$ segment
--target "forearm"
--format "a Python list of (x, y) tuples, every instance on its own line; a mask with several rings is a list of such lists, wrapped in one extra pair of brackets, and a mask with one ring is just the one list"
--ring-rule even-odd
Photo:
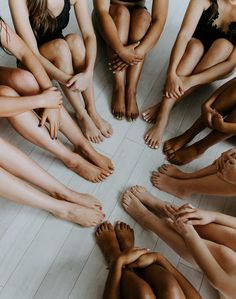
[(157, 263), (170, 272), (175, 278), (179, 284), (185, 295), (187, 299), (200, 299), (202, 298), (196, 290), (191, 284), (175, 267), (164, 257), (158, 254), (157, 257)]
[(9, 117), (17, 115), (24, 112), (39, 108), (43, 108), (43, 100), (40, 94), (35, 96), (21, 97), (0, 97), (0, 117)]
[(222, 213), (216, 212), (210, 212), (214, 214), (214, 221), (215, 223), (223, 225), (228, 227), (235, 228), (236, 230), (236, 217), (233, 217)]
[(108, 12), (104, 11), (102, 12), (96, 13), (97, 18), (100, 26), (101, 32), (103, 38), (106, 42), (109, 47), (117, 54), (122, 51), (123, 47), (123, 45), (118, 35), (117, 29), (112, 18), (111, 17)]
[(178, 65), (179, 65), (180, 61), (184, 54), (188, 43), (189, 42), (189, 38), (183, 34), (179, 34), (177, 37), (176, 41), (172, 50), (170, 58), (169, 65), (167, 73), (170, 74), (174, 73), (175, 74), (176, 74)]
[(85, 47), (86, 51), (85, 66), (84, 72), (87, 72), (92, 74), (93, 72), (96, 58), (97, 50), (96, 38), (95, 35), (93, 37), (89, 36), (84, 38)]
[(218, 287), (221, 283), (223, 281), (227, 280), (227, 275), (212, 255), (205, 243), (199, 236), (195, 230), (193, 229), (192, 233), (186, 236), (184, 236), (185, 243), (196, 262), (202, 270), (214, 287), (218, 288)]
[(236, 133), (236, 123), (232, 123), (230, 122), (224, 121), (222, 129), (223, 130), (219, 130), (223, 133), (231, 135), (235, 135)]
[(115, 262), (115, 264), (111, 266), (106, 283), (103, 296), (103, 299), (119, 299), (120, 297), (120, 292), (119, 290), (120, 286), (120, 282), (122, 274), (122, 267), (119, 262)]

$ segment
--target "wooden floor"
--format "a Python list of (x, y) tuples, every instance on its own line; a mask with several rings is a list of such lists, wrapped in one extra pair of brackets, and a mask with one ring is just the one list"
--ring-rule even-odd
[[(107, 272), (103, 258), (93, 238), (93, 229), (84, 229), (78, 226), (55, 218), (46, 212), (13, 203), (4, 199), (0, 199), (0, 299), (92, 299), (101, 298)], [(99, 111), (104, 117), (112, 123), (114, 130), (114, 136), (95, 148), (111, 157), (116, 167), (115, 173), (105, 182), (101, 184), (95, 184), (89, 183), (70, 171), (51, 155), (29, 143), (19, 136), (9, 125), (5, 119), (0, 120), (0, 136), (11, 142), (40, 164), (45, 169), (69, 187), (82, 192), (89, 192), (101, 200), (108, 219), (112, 222), (119, 219), (127, 222), (133, 226), (135, 230), (136, 244), (163, 253), (191, 282), (200, 292), (204, 299), (215, 299), (219, 297), (209, 285), (203, 274), (189, 265), (173, 252), (168, 246), (152, 233), (145, 231), (137, 224), (122, 210), (119, 198), (121, 193), (128, 187), (134, 184), (141, 184), (156, 195), (165, 200), (181, 203), (177, 198), (154, 189), (149, 181), (151, 171), (162, 164), (165, 158), (160, 150), (152, 150), (146, 147), (143, 141), (143, 135), (149, 126), (141, 118), (132, 124), (126, 121), (119, 121), (113, 118), (110, 112), (111, 82), (102, 53), (104, 53), (103, 46), (100, 40), (94, 78), (95, 84), (96, 104)], [(138, 102), (141, 109), (159, 100), (165, 76), (169, 54), (185, 10), (188, 0), (170, 0), (170, 6), (167, 23), (160, 41), (146, 60), (138, 90)], [(200, 112), (200, 103), (219, 85), (219, 83), (203, 88), (174, 109), (164, 140), (185, 130), (196, 118)], [(207, 209), (222, 211), (236, 215), (236, 205), (233, 199), (194, 196), (191, 201), (194, 205)], [(183, 168), (191, 171), (206, 165), (212, 161), (223, 151), (234, 145), (224, 142), (214, 147), (198, 160)], [(7, 4), (7, 0), (0, 0), (0, 11), (3, 18), (11, 25), (11, 21)], [(0, 53), (1, 65), (15, 65), (14, 59), (8, 55)], [(70, 21), (69, 31), (78, 31), (74, 17)], [(92, 4), (90, 0), (89, 5), (92, 10)]]

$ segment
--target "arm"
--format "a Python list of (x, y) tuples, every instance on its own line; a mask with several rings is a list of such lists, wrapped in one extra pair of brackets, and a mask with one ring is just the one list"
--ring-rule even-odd
[(169, 0), (153, 0), (152, 13), (152, 18), (151, 23), (147, 32), (144, 37), (141, 41), (139, 45), (136, 49), (141, 55), (145, 56), (156, 44), (159, 39), (164, 27), (166, 20), (168, 9)]
[(51, 78), (56, 80), (64, 84), (72, 77), (64, 72), (63, 72), (55, 66), (47, 59), (40, 54), (34, 34), (30, 24), (28, 11), (27, 7), (26, 0), (9, 0), (9, 5), (13, 21), (16, 31), (34, 53), (40, 61)]

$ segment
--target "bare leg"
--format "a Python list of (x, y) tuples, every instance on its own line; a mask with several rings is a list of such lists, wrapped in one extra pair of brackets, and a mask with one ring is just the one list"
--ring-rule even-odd
[[(127, 213), (133, 217), (141, 226), (154, 232), (172, 248), (178, 254), (190, 262), (194, 264), (195, 263), (188, 249), (185, 244), (184, 240), (181, 236), (171, 229), (164, 219), (160, 219), (152, 213), (130, 192), (126, 192), (123, 196), (122, 200), (122, 204)], [(208, 240), (204, 240), (212, 254), (220, 265), (226, 272), (230, 272), (232, 268), (232, 263), (236, 266), (235, 252), (223, 245), (218, 244)]]
[(102, 212), (96, 209), (92, 209), (81, 206), (76, 204), (61, 200), (58, 200), (47, 195), (37, 190), (18, 178), (14, 176), (2, 168), (0, 168), (0, 196), (1, 196), (16, 202), (17, 203), (29, 205), (33, 207), (43, 209), (55, 215), (56, 217), (80, 224), (83, 226), (94, 226), (98, 224), (103, 220), (104, 216)]
[(1, 139), (0, 140), (0, 166), (13, 175), (21, 179), (37, 186), (44, 190), (48, 193), (53, 197), (57, 199), (65, 200), (71, 202), (84, 206), (91, 208), (95, 208), (100, 209), (101, 205), (97, 199), (92, 196), (88, 194), (84, 194), (76, 192), (68, 188), (46, 172), (39, 165), (29, 158), (19, 150), (10, 144)]
[[(122, 276), (120, 284), (120, 290), (121, 298), (128, 299), (132, 298), (137, 299), (146, 299), (144, 298), (152, 299), (156, 298), (152, 291), (150, 286), (133, 272), (129, 270), (125, 269), (122, 272)], [(98, 228), (95, 234), (96, 240), (108, 264), (109, 264), (121, 254), (115, 231), (110, 223), (102, 223)], [(106, 298), (105, 296), (102, 298)], [(119, 228), (116, 229), (119, 230)]]
[[(156, 150), (160, 145), (161, 140), (166, 126), (168, 122), (170, 112), (174, 105), (175, 105), (176, 99), (166, 98), (164, 96), (158, 108), (158, 113), (156, 116), (156, 121), (154, 126), (150, 129), (148, 131), (144, 136), (145, 142), (148, 146)], [(204, 48), (201, 42), (196, 39), (192, 39), (189, 43), (177, 69), (177, 73), (183, 75), (181, 76), (186, 76), (192, 73), (196, 66), (200, 60), (204, 52)]]
[(117, 240), (121, 251), (125, 251), (126, 250), (134, 247), (134, 232), (132, 228), (127, 224), (123, 222), (117, 222), (115, 226), (115, 231)]
[[(41, 46), (40, 49), (41, 54), (54, 64), (54, 65), (67, 74), (71, 76), (75, 73), (74, 72), (71, 52), (69, 47), (66, 41), (62, 39), (56, 39), (46, 43)], [(103, 137), (100, 131), (95, 125), (85, 109), (82, 104), (80, 98), (79, 92), (75, 92), (66, 87), (65, 85), (61, 84), (61, 88), (70, 102), (74, 109), (81, 128), (86, 138), (92, 142), (98, 143), (102, 141)]]
[[(126, 113), (125, 104), (125, 83), (126, 71), (118, 72), (113, 75), (113, 89), (112, 102), (111, 106), (112, 114), (118, 119), (123, 119)], [(127, 44), (128, 40), (130, 21), (130, 14), (127, 8), (123, 5), (111, 4), (109, 12), (116, 26), (119, 37), (121, 41), (124, 45)], [(113, 57), (115, 53), (108, 47), (108, 54), (110, 60)]]
[(198, 178), (215, 174), (219, 171), (218, 170), (216, 163), (214, 163), (212, 164), (199, 170), (195, 171), (191, 173), (184, 172), (178, 169), (178, 168), (171, 164), (164, 164), (159, 168), (159, 172), (168, 176), (173, 177), (179, 179), (189, 179)]
[(159, 189), (182, 199), (186, 199), (190, 198), (194, 194), (200, 194), (216, 196), (224, 196), (231, 197), (235, 196), (236, 192), (236, 185), (231, 184), (221, 179), (215, 174), (198, 178), (190, 179), (177, 179), (166, 175), (159, 172), (154, 172), (151, 179), (153, 185)]
[[(111, 125), (107, 122), (97, 113), (95, 105), (94, 91), (93, 82), (91, 82), (89, 86), (82, 94), (85, 103), (85, 107), (88, 113), (88, 114), (93, 121), (96, 126), (100, 131), (104, 137), (109, 137), (112, 135), (113, 131)], [(74, 71), (76, 74), (84, 71), (86, 50), (84, 46), (83, 40), (76, 34), (69, 34), (65, 38), (69, 46), (72, 55), (72, 59)]]
[[(143, 66), (144, 60), (137, 65), (128, 67), (126, 73), (126, 116), (129, 121), (135, 120), (139, 116), (139, 112), (136, 100), (136, 96), (137, 86)], [(129, 40), (129, 44), (131, 44), (141, 40), (145, 35), (150, 25), (151, 21), (151, 17), (147, 10), (143, 8), (138, 8), (130, 12), (131, 19), (130, 22)]]

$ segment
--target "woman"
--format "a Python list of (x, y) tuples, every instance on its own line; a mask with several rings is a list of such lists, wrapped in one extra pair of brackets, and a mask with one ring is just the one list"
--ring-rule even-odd
[[(10, 0), (9, 3), (12, 16), (16, 31), (28, 45), (37, 56), (47, 72), (50, 78), (59, 82), (63, 91), (73, 107), (81, 129), (88, 140), (97, 143), (103, 141), (104, 137), (110, 137), (112, 134), (112, 128), (96, 111), (94, 100), (93, 79), (93, 73), (96, 56), (96, 39), (93, 29), (91, 19), (88, 12), (86, 0), (83, 0)], [(71, 5), (73, 6), (80, 30), (81, 30), (82, 38), (79, 35), (72, 33), (64, 37), (62, 31), (68, 24)], [(80, 100), (80, 91), (84, 100), (85, 108), (82, 104)]]
[(236, 280), (236, 244), (235, 240), (236, 224), (236, 218), (216, 212), (205, 211), (195, 208), (188, 204), (180, 207), (169, 205), (159, 199), (152, 196), (145, 188), (138, 186), (134, 186), (130, 190), (125, 192), (122, 199), (122, 203), (125, 210), (142, 226), (154, 232), (182, 257), (190, 262), (198, 265), (202, 270), (212, 285), (220, 294), (223, 299), (234, 299), (236, 291), (235, 278)]
[(223, 196), (234, 197), (236, 194), (236, 148), (225, 152), (211, 165), (192, 173), (186, 173), (181, 171), (172, 165), (164, 165), (160, 168), (158, 172), (153, 172), (151, 179), (152, 184), (159, 189), (182, 199), (186, 199), (190, 197), (194, 194), (201, 194), (215, 196)]
[(133, 121), (138, 117), (139, 113), (136, 98), (136, 93), (138, 81), (141, 73), (145, 57), (158, 41), (163, 30), (167, 14), (168, 6), (168, 1), (164, 0), (153, 0), (151, 16), (145, 7), (145, 0), (126, 1), (114, 0), (111, 1), (107, 0), (94, 0), (94, 7), (95, 11), (94, 16), (96, 18), (95, 22), (101, 34), (107, 45), (108, 51), (109, 64), (113, 74), (113, 86), (112, 105), (111, 109), (114, 116), (118, 119), (122, 119), (125, 115), (128, 121)]
[[(37, 115), (32, 110), (32, 104), (27, 106), (27, 109), (22, 110), (18, 113), (2, 114), (2, 116), (6, 116), (17, 131), (29, 141), (49, 151), (60, 159), (65, 165), (84, 178), (92, 182), (100, 182), (107, 178), (112, 173), (114, 168), (110, 159), (96, 152), (87, 140), (83, 135), (80, 130), (63, 107), (59, 108), (50, 109), (46, 106), (42, 113), (42, 117), (40, 121)], [(2, 45), (5, 49), (12, 53), (18, 60), (22, 62), (29, 71), (18, 69), (4, 67), (0, 67), (0, 82), (1, 88), (0, 95), (3, 97), (19, 99), (23, 96), (29, 96), (36, 101), (39, 97), (39, 93), (52, 87), (52, 83), (35, 55), (29, 49), (21, 39), (6, 25), (0, 19), (0, 34)], [(61, 142), (57, 138), (57, 132), (60, 126), (61, 131), (75, 147), (75, 152), (71, 151)], [(49, 133), (45, 125), (46, 120), (48, 120), (50, 127)], [(49, 99), (52, 91), (48, 92), (43, 95)], [(12, 106), (10, 101), (5, 104), (10, 106), (10, 112)], [(85, 157), (84, 159), (81, 154)]]
[[(217, 90), (202, 106), (202, 114), (186, 132), (176, 137), (165, 142), (164, 151), (168, 159), (171, 163), (179, 165), (186, 164), (205, 152), (210, 147), (215, 144), (236, 134), (236, 78), (234, 78)], [(198, 134), (207, 127), (213, 130), (208, 135), (190, 146), (186, 147), (184, 146), (188, 143)]]
[(146, 110), (143, 114), (143, 118), (148, 122), (154, 122), (154, 126), (146, 133), (144, 138), (147, 145), (155, 150), (160, 146), (163, 134), (168, 121), (170, 112), (174, 105), (198, 86), (212, 82), (230, 74), (234, 70), (236, 63), (236, 33), (235, 29), (236, 25), (236, 0), (190, 0), (183, 22), (172, 51), (169, 64), (163, 97), (159, 104)]
[[(80, 224), (83, 226), (94, 226), (100, 223), (104, 218), (99, 201), (92, 196), (76, 192), (71, 190), (62, 184), (46, 172), (24, 154), (16, 148), (0, 138), (0, 196), (11, 200), (21, 204), (24, 204), (43, 209), (51, 213), (57, 217)], [(21, 126), (29, 126), (29, 131), (35, 132), (35, 138), (42, 138), (42, 142), (46, 141), (54, 147), (57, 142), (57, 147), (63, 149), (62, 145), (56, 141), (52, 141), (46, 127), (38, 128), (38, 117), (30, 110), (44, 108), (43, 118), (40, 123), (44, 123), (47, 116), (50, 122), (52, 139), (56, 136), (56, 132), (52, 128), (54, 124), (52, 119), (48, 116), (52, 109), (63, 115), (62, 100), (62, 95), (57, 89), (53, 87), (43, 68), (35, 56), (18, 36), (0, 19), (0, 33), (2, 46), (14, 55), (28, 67), (32, 71), (33, 75), (27, 71), (21, 70), (17, 70), (1, 67), (0, 74), (0, 117), (7, 117), (11, 122), (21, 124)], [(46, 194), (31, 186), (34, 185), (45, 191)], [(32, 94), (30, 91), (33, 85), (37, 87)], [(6, 83), (10, 83), (7, 85), (1, 85)], [(62, 117), (62, 122), (65, 122)]]
[(174, 268), (170, 262), (158, 253), (151, 252), (147, 249), (140, 249), (134, 246), (134, 232), (128, 225), (122, 222), (116, 223), (115, 228), (109, 223), (105, 222), (98, 227), (95, 234), (96, 240), (106, 259), (109, 268), (109, 272), (103, 296), (104, 299), (113, 299), (126, 298), (133, 299), (137, 298), (164, 299), (201, 299), (201, 297), (190, 283), (184, 277), (181, 273)]

